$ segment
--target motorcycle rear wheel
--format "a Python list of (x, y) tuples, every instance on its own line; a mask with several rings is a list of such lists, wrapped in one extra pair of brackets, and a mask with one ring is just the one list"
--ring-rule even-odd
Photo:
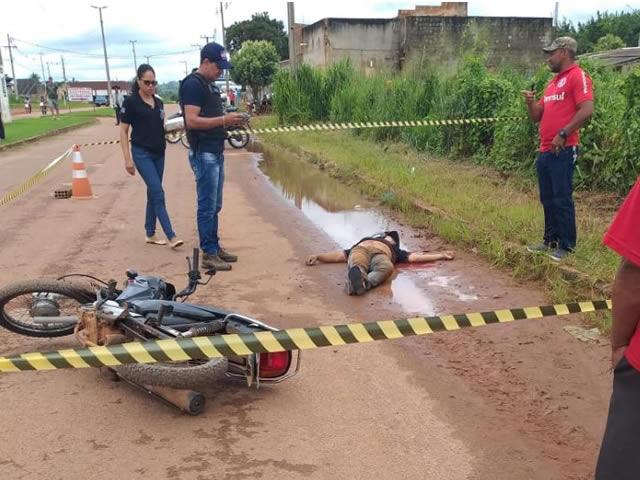
[(228, 136), (227, 140), (230, 146), (234, 148), (239, 149), (244, 148), (249, 143), (250, 137), (249, 133), (243, 129), (233, 130), (228, 132)]
[(55, 323), (47, 324), (36, 324), (29, 320), (35, 316), (48, 316), (38, 312), (40, 302), (44, 309), (55, 312), (57, 309), (57, 315), (77, 315), (77, 308), (82, 304), (93, 302), (96, 297), (95, 293), (88, 289), (68, 282), (57, 280), (28, 280), (14, 283), (0, 290), (0, 325), (13, 332), (32, 337), (56, 337), (69, 335), (73, 333), (75, 325)]
[(195, 360), (186, 362), (166, 363), (131, 364), (114, 367), (118, 374), (129, 380), (142, 385), (161, 386), (179, 389), (191, 389), (197, 386), (208, 384), (224, 376), (228, 368), (228, 360), (224, 357), (205, 360)]

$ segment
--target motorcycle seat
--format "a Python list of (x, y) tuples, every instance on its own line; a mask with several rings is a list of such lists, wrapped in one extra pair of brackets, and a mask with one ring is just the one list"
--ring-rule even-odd
[(161, 324), (168, 326), (183, 325), (190, 323), (210, 322), (218, 319), (222, 319), (229, 313), (225, 311), (211, 308), (207, 308), (189, 304), (164, 300), (135, 300), (128, 303), (134, 312), (144, 316), (153, 315), (157, 315), (162, 304), (173, 307), (173, 311), (165, 315)]

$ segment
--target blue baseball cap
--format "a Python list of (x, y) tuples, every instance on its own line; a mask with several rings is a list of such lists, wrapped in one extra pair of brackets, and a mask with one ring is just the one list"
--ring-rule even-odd
[(207, 59), (211, 62), (217, 64), (219, 68), (226, 70), (233, 68), (231, 64), (228, 59), (228, 54), (223, 46), (214, 42), (212, 42), (205, 45), (201, 50), (200, 54), (200, 58), (201, 62), (205, 59)]

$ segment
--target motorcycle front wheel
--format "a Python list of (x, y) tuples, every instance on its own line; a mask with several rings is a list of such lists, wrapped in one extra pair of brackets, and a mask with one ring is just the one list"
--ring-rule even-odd
[[(0, 290), (0, 325), (13, 332), (32, 337), (56, 337), (69, 335), (73, 333), (76, 324), (68, 321), (62, 322), (63, 317), (70, 319), (78, 316), (78, 307), (83, 304), (93, 302), (96, 297), (95, 293), (88, 289), (64, 281), (54, 280), (33, 280), (14, 283)], [(49, 316), (51, 321), (47, 322)]]

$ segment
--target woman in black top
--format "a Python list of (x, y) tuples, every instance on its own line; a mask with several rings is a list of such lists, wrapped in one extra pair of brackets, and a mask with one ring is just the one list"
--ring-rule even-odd
[[(137, 76), (132, 85), (132, 95), (126, 98), (121, 109), (120, 139), (125, 162), (125, 170), (133, 176), (137, 169), (147, 186), (147, 199), (145, 223), (146, 236), (145, 241), (150, 244), (165, 245), (166, 241), (155, 236), (156, 219), (158, 219), (171, 247), (176, 248), (183, 244), (177, 237), (172, 227), (166, 207), (164, 191), (162, 185), (165, 155), (164, 112), (162, 101), (154, 95), (156, 83), (154, 69), (149, 64), (143, 64), (138, 67)], [(131, 149), (129, 147), (129, 130), (132, 126)]]

